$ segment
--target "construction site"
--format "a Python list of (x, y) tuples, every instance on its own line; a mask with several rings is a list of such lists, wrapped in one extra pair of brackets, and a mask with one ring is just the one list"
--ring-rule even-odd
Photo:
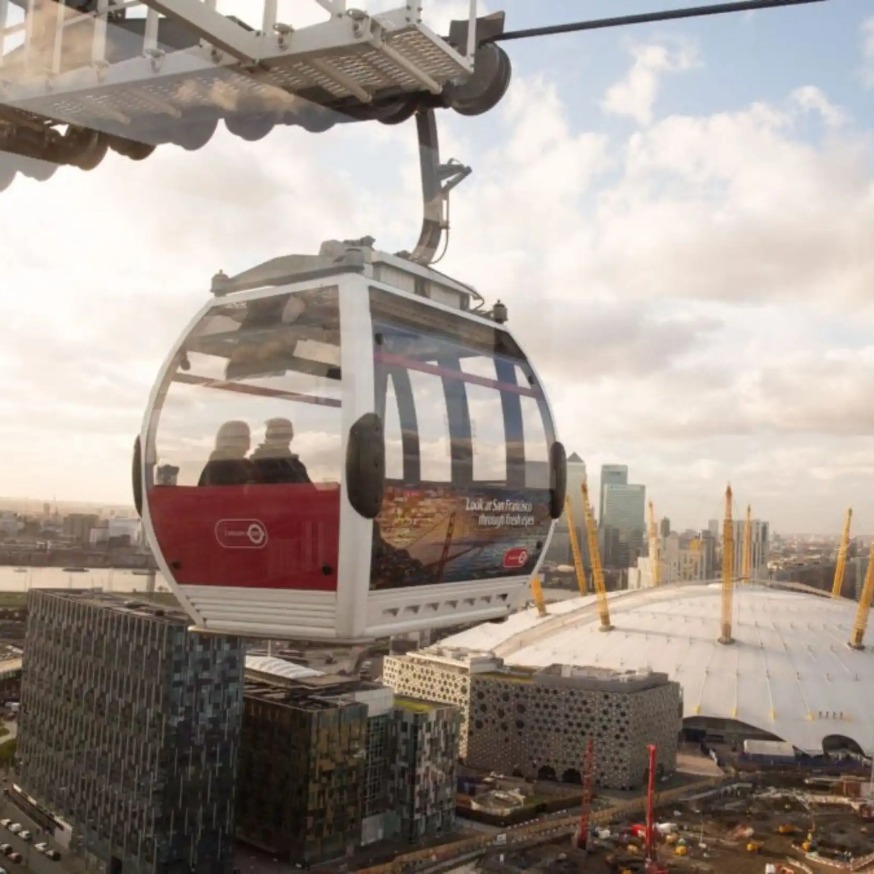
[[(462, 757), (473, 766), (478, 740), (501, 701), (479, 686), (501, 680), (524, 690), (526, 681), (513, 673), (560, 665), (629, 672), (659, 672), (682, 689), (678, 727), (682, 742), (670, 753), (677, 766), (664, 770), (664, 739), (632, 739), (647, 754), (644, 788), (611, 785), (601, 757), (616, 754), (596, 727), (575, 732), (579, 769), (562, 777), (546, 766), (530, 777), (523, 764), (510, 776), (509, 758), (477, 781), (470, 773), (459, 793), (459, 825), (464, 828), (452, 842), (402, 855), (373, 874), (414, 870), (472, 872), (638, 872), (664, 874), (669, 871), (795, 874), (834, 871), (874, 872), (874, 779), (871, 742), (874, 731), (874, 656), (864, 641), (874, 587), (874, 561), (870, 560), (859, 603), (840, 597), (851, 516), (848, 512), (831, 594), (796, 585), (748, 579), (749, 509), (740, 574), (735, 574), (731, 488), (726, 490), (721, 581), (655, 584), (642, 591), (606, 592), (593, 517), (585, 483), (582, 492), (595, 593), (589, 594), (576, 539), (571, 535), (581, 597), (547, 605), (538, 578), (532, 581), (532, 605), (501, 623), (483, 623), (396, 662), (385, 674), (389, 683), (426, 683), (430, 697), (448, 696), (461, 711), (464, 726)], [(549, 728), (541, 725), (534, 761), (548, 762)], [(505, 758), (515, 738), (502, 740)], [(450, 669), (464, 663), (456, 677)]]

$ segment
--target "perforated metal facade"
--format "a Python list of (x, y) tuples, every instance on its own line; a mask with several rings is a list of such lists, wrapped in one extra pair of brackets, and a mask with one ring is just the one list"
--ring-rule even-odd
[(383, 678), (397, 693), (461, 706), (466, 734), (461, 737), (460, 753), (469, 766), (532, 778), (578, 781), (585, 742), (590, 735), (595, 741), (596, 781), (606, 788), (630, 788), (640, 786), (647, 768), (647, 744), (656, 743), (660, 770), (674, 771), (682, 713), (681, 687), (661, 674), (621, 674), (607, 670), (584, 670), (556, 667), (540, 670), (506, 669), (501, 659), (486, 654), (437, 647), (417, 653), (385, 658)]
[(657, 765), (665, 773), (675, 770), (678, 738), (681, 727), (681, 698), (678, 684), (669, 682), (665, 676), (625, 684), (604, 679), (587, 682), (582, 678), (510, 671), (506, 674), (486, 674), (473, 677), (467, 763), (472, 767), (508, 774), (516, 773), (530, 779), (548, 779), (579, 783), (585, 744), (590, 737), (594, 740), (595, 784), (611, 789), (632, 789), (643, 785), (648, 767), (647, 744), (654, 743), (657, 748)]
[(128, 610), (120, 597), (82, 592), (30, 590), (18, 749), (18, 779), (25, 792), (73, 825), (72, 848), (103, 861), (107, 870), (121, 870), (128, 874), (221, 874), (232, 871), (235, 783), (242, 704), (243, 651), (239, 638), (189, 634), (187, 617), (177, 611)]

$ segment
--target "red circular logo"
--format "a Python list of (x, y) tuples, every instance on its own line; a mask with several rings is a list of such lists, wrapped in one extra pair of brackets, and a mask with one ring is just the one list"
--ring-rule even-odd
[(509, 550), (504, 554), (502, 563), (504, 568), (509, 569), (519, 569), (525, 566), (529, 558), (529, 554), (527, 549), (523, 547), (517, 547)]

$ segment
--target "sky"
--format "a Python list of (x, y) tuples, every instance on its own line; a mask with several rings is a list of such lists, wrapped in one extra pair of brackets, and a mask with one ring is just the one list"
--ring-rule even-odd
[[(644, 483), (658, 515), (670, 517), (675, 528), (701, 527), (721, 515), (725, 485), (731, 480), (737, 515), (748, 504), (778, 532), (839, 532), (847, 506), (853, 506), (855, 534), (874, 533), (874, 5), (868, 0), (830, 0), (808, 6), (506, 43), (515, 69), (509, 93), (490, 114), (470, 119), (446, 110), (439, 115), (442, 152), (474, 167), (453, 195), (449, 251), (438, 267), (508, 305), (511, 327), (547, 385), (563, 443), (585, 459), (595, 489), (602, 463), (628, 463), (631, 481)], [(389, 127), (371, 123), (341, 126), (319, 135), (288, 127), (252, 144), (222, 130), (199, 152), (165, 145), (141, 163), (110, 155), (92, 173), (64, 167), (45, 183), (18, 177), (0, 198), (0, 495), (112, 502), (129, 500), (131, 448), (158, 368), (179, 334), (208, 296), (210, 278), (219, 268), (233, 274), (284, 252), (316, 252), (321, 241), (372, 235), (387, 252), (413, 247), (421, 212), (414, 124)], [(508, 29), (694, 4), (674, 1), (481, 2), (481, 11), (506, 10)], [(438, 32), (468, 8), (463, 0), (424, 0), (424, 19)], [(280, 14), (299, 28), (319, 18), (318, 5), (280, 2)], [(401, 4), (359, 2), (372, 13)]]

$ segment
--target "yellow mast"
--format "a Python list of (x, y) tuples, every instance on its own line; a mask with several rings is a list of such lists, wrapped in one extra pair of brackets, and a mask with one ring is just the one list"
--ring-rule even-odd
[(869, 555), (868, 566), (863, 588), (860, 598), (851, 638), (850, 645), (853, 649), (864, 649), (864, 637), (867, 625), (871, 604), (874, 597), (874, 539), (872, 539)]
[(585, 481), (581, 484), (584, 512), (584, 516), (593, 575), (593, 580), (597, 596), (597, 601), (602, 631), (610, 631), (613, 627), (610, 622), (608, 602), (597, 537), (597, 531), (593, 514), (590, 503), (587, 485)]
[(733, 568), (734, 546), (732, 511), (732, 491), (729, 483), (725, 495), (725, 512), (723, 532), (723, 563), (722, 608), (721, 636), (719, 642), (725, 644), (733, 643), (731, 629), (733, 584)]
[(832, 598), (839, 598), (841, 595), (846, 563), (846, 557), (848, 549), (852, 516), (852, 508), (848, 508), (838, 554), (834, 579), (832, 593)]
[(581, 596), (587, 595), (587, 590), (584, 565), (577, 535), (574, 517), (570, 497), (568, 494), (565, 500), (565, 513), (569, 534), (577, 583)]
[(658, 586), (661, 582), (661, 568), (660, 539), (658, 530), (656, 524), (652, 500), (648, 504), (649, 528), (649, 541), (650, 563), (653, 585)]
[(742, 559), (742, 574), (744, 583), (749, 583), (751, 574), (751, 508), (748, 504), (746, 511)]
[(539, 576), (535, 575), (531, 581), (531, 586), (533, 598), (539, 614), (542, 617), (548, 616), (545, 601)]

